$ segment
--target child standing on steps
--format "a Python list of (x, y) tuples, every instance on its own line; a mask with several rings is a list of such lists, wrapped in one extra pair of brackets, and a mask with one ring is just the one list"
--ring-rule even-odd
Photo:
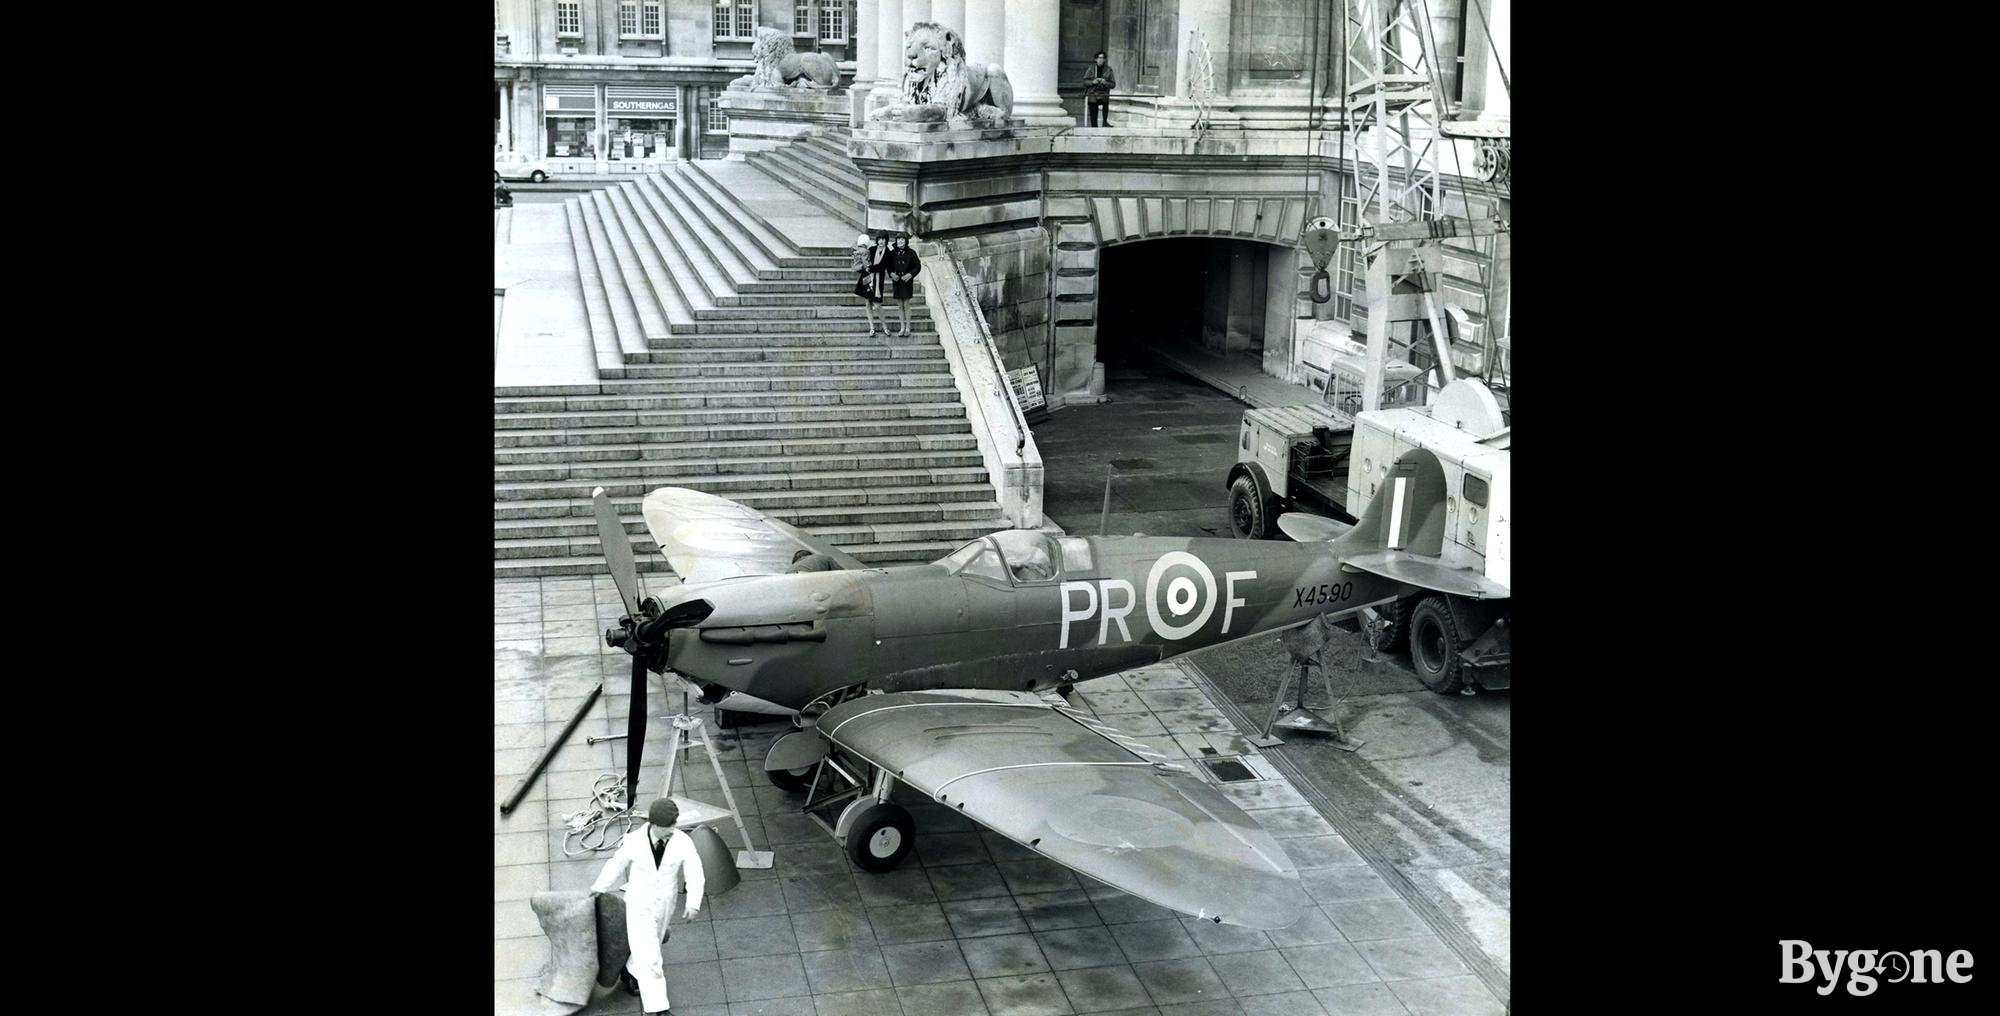
[[(854, 293), (864, 299), (864, 307), (870, 324), (869, 337), (874, 336), (876, 325), (876, 310), (884, 298), (883, 283), (888, 257), (888, 250), (881, 235), (875, 236), (872, 243), (868, 234), (858, 235), (854, 246), (851, 250), (851, 268), (858, 274)], [(883, 335), (889, 334), (886, 318), (882, 323)]]

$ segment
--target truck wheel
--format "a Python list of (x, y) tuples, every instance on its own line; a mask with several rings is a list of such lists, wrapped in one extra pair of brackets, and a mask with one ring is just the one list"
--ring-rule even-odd
[(1401, 652), (1407, 649), (1409, 645), (1410, 625), (1413, 609), (1417, 601), (1416, 598), (1407, 597), (1393, 602), (1382, 611), (1392, 623), (1387, 635), (1376, 649), (1385, 653)]
[(893, 869), (910, 853), (914, 844), (914, 822), (906, 808), (890, 803), (877, 803), (856, 814), (848, 831), (846, 845), (850, 857), (864, 870), (882, 872)]
[(1237, 538), (1265, 539), (1271, 531), (1271, 513), (1269, 500), (1253, 475), (1245, 475), (1238, 478), (1231, 487), (1230, 511), (1232, 531)]
[(1451, 610), (1444, 597), (1433, 595), (1420, 601), (1411, 612), (1408, 637), (1413, 669), (1426, 687), (1439, 694), (1451, 694), (1461, 690), (1463, 662), (1458, 655), (1465, 645)]

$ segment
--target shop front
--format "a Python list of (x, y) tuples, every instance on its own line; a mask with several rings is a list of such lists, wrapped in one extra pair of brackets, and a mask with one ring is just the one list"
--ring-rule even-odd
[(681, 86), (651, 86), (548, 83), (543, 86), (544, 114), (544, 157), (550, 161), (550, 172), (591, 175), (647, 172), (680, 157)]
[(599, 122), (597, 98), (598, 86), (547, 84), (543, 86), (545, 147), (544, 155), (549, 161), (552, 175), (597, 173), (599, 132)]
[(645, 172), (653, 166), (677, 158), (680, 91), (679, 86), (634, 86), (606, 85), (605, 90), (606, 127), (608, 138), (607, 162), (609, 172)]

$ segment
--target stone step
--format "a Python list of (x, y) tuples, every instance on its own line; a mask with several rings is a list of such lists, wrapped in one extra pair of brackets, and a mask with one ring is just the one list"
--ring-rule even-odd
[(949, 374), (913, 373), (907, 375), (885, 374), (865, 374), (798, 377), (702, 377), (617, 379), (601, 381), (599, 388), (609, 393), (707, 395), (726, 393), (772, 392), (785, 393), (804, 387), (820, 392), (891, 391), (908, 387), (936, 388), (949, 381)]
[(629, 185), (635, 203), (644, 204), (662, 225), (663, 232), (691, 266), (709, 298), (735, 293), (734, 279), (752, 280), (780, 270), (780, 266), (760, 256), (749, 262), (722, 239), (712, 235), (712, 228), (688, 207), (685, 198), (665, 185), (645, 179)]
[(764, 219), (757, 208), (738, 199), (719, 183), (701, 161), (685, 163), (683, 175), (684, 184), (698, 188), (734, 218), (742, 229), (775, 257), (784, 252), (811, 257), (838, 257), (844, 261), (847, 255), (846, 247), (810, 245), (799, 246)]
[[(596, 556), (568, 556), (537, 558), (518, 558), (495, 561), (494, 578), (502, 578), (577, 575), (600, 575), (608, 573), (600, 553)], [(931, 563), (958, 549), (964, 541), (941, 540), (875, 545), (843, 549), (865, 564), (878, 567)], [(637, 570), (648, 574), (670, 572), (670, 568), (663, 556), (655, 554), (637, 561)]]
[(776, 434), (729, 440), (692, 439), (681, 441), (496, 446), (493, 453), (495, 465), (514, 466), (571, 464), (579, 468), (647, 461), (732, 461), (746, 463), (762, 459), (795, 460), (809, 458), (835, 459), (864, 455), (880, 456), (886, 461), (900, 455), (977, 451), (977, 439), (969, 433), (934, 432), (852, 436), (836, 434), (786, 438)]
[(760, 268), (797, 267), (842, 267), (845, 263), (845, 251), (802, 252), (736, 210), (739, 203), (732, 196), (715, 194), (701, 187), (699, 175), (677, 165), (672, 172), (661, 175), (654, 183), (663, 189), (673, 192), (685, 210), (697, 215), (706, 223), (708, 233), (726, 243), (747, 263)]
[[(947, 505), (929, 504), (857, 506), (846, 508), (775, 510), (763, 514), (812, 533), (830, 529), (922, 524), (951, 524), (989, 527), (986, 532), (1007, 527), (997, 502)], [(566, 538), (597, 535), (594, 513), (547, 518), (495, 519), (492, 536), (494, 540)], [(624, 530), (632, 536), (651, 536), (635, 499), (630, 509), (619, 509)]]
[(865, 198), (865, 191), (855, 184), (817, 172), (813, 160), (795, 155), (789, 146), (752, 154), (749, 159), (751, 165), (782, 185), (858, 230), (864, 228), (864, 221), (860, 214)]
[(767, 348), (752, 348), (709, 346), (689, 348), (663, 348), (627, 357), (630, 363), (663, 364), (708, 364), (778, 362), (818, 362), (850, 360), (891, 360), (902, 362), (945, 360), (944, 350), (935, 343), (900, 343), (872, 345), (836, 345), (828, 344)]
[(680, 271), (658, 247), (639, 214), (616, 187), (594, 192), (582, 199), (597, 207), (606, 232), (612, 239), (614, 257), (618, 258), (636, 303), (646, 307), (644, 322), (663, 331), (648, 333), (649, 338), (667, 332), (674, 321), (693, 322), (695, 306), (709, 307), (708, 302), (690, 304), (685, 290), (676, 276)]
[(564, 202), (585, 210), (587, 227), (593, 241), (600, 245), (598, 253), (599, 281), (619, 327), (621, 350), (634, 334), (639, 348), (644, 348), (646, 336), (667, 334), (666, 322), (658, 296), (652, 291), (652, 283), (644, 274), (628, 237), (616, 221), (606, 222), (607, 211), (595, 192), (581, 200)]
[(495, 450), (533, 448), (580, 451), (579, 445), (618, 446), (658, 443), (677, 445), (695, 442), (763, 441), (791, 443), (816, 439), (964, 435), (968, 425), (960, 418), (720, 424), (705, 426), (636, 427), (632, 426), (585, 427), (550, 430), (521, 428), (495, 431)]
[(601, 269), (596, 252), (598, 244), (592, 237), (586, 217), (575, 204), (565, 203), (564, 211), (573, 252), (584, 298), (586, 323), (590, 333), (595, 360), (600, 376), (609, 370), (614, 377), (623, 376), (623, 362), (615, 318), (600, 278)]
[[(873, 349), (911, 347), (942, 348), (938, 334), (922, 330), (923, 326), (913, 314), (911, 335), (892, 332), (886, 335), (878, 329), (873, 336), (860, 329), (845, 333), (833, 331), (805, 332), (753, 336), (732, 332), (713, 334), (691, 333), (673, 335), (652, 341), (651, 351), (739, 349), (749, 347), (775, 349), (804, 349), (829, 346), (859, 346)], [(900, 330), (900, 319), (890, 323)]]
[(494, 422), (496, 436), (519, 430), (543, 430), (558, 431), (583, 428), (726, 426), (744, 424), (765, 424), (950, 419), (964, 418), (963, 404), (942, 402), (923, 405), (906, 405), (701, 409), (656, 412), (640, 411), (592, 412), (560, 411), (496, 415)]
[[(792, 321), (809, 320), (858, 322), (866, 324), (867, 314), (861, 298), (850, 293), (839, 296), (828, 293), (828, 297), (806, 306), (776, 307), (760, 304), (750, 305), (720, 306), (697, 313), (696, 318), (701, 321), (739, 320), (746, 321)], [(912, 321), (930, 318), (927, 305), (913, 298), (910, 309)], [(900, 316), (900, 309), (890, 302), (888, 307)], [(844, 295), (846, 302), (840, 302)]]
[(552, 396), (503, 397), (494, 399), (496, 416), (512, 413), (561, 412), (602, 412), (613, 411), (656, 412), (699, 409), (777, 411), (801, 408), (912, 406), (950, 402), (957, 405), (960, 397), (955, 387), (945, 384), (935, 387), (912, 387), (887, 390), (742, 392), (695, 395), (611, 392)]
[(892, 467), (872, 463), (863, 468), (813, 469), (792, 472), (726, 473), (705, 474), (671, 471), (682, 462), (647, 462), (647, 466), (660, 470), (635, 476), (541, 478), (524, 476), (495, 480), (495, 502), (589, 498), (595, 487), (603, 487), (610, 498), (639, 497), (659, 487), (689, 487), (732, 499), (744, 494), (895, 489), (934, 484), (940, 487), (986, 483), (988, 478), (984, 465)]
[[(709, 320), (683, 323), (675, 320), (670, 327), (670, 335), (694, 334), (760, 336), (797, 332), (839, 334), (851, 334), (858, 339), (867, 335), (866, 318), (838, 319), (799, 319), (776, 315), (768, 319), (756, 320)], [(921, 334), (929, 333), (931, 321), (917, 317), (912, 306), (912, 331)], [(897, 315), (900, 330), (900, 308), (890, 305)]]
[(949, 366), (942, 356), (932, 360), (886, 358), (873, 360), (853, 359), (794, 362), (774, 361), (739, 363), (713, 363), (627, 364), (626, 379), (807, 379), (825, 373), (846, 376), (938, 374), (949, 376)]
[(819, 175), (842, 184), (844, 190), (860, 193), (865, 191), (866, 176), (852, 161), (843, 145), (836, 145), (817, 137), (809, 137), (804, 140), (783, 146), (780, 151), (794, 161), (808, 165)]
[[(868, 548), (905, 546), (913, 543), (944, 545), (938, 557), (963, 544), (1005, 526), (992, 524), (995, 520), (973, 523), (950, 521), (926, 523), (817, 527), (808, 532), (857, 557), (862, 557), (857, 551)], [(601, 544), (593, 527), (589, 534), (564, 537), (494, 539), (495, 560), (572, 556), (602, 556)], [(630, 535), (634, 557), (664, 559), (658, 546), (643, 528), (640, 533)]]
[(714, 458), (681, 458), (651, 457), (617, 461), (495, 464), (493, 471), (494, 484), (560, 480), (641, 482), (659, 486), (687, 486), (681, 482), (656, 482), (650, 477), (672, 469), (676, 477), (711, 477), (745, 475), (843, 476), (865, 468), (884, 470), (925, 470), (982, 467), (983, 460), (975, 447), (969, 450), (918, 450), (872, 453), (840, 453), (813, 455), (756, 454)]
[[(940, 512), (940, 518), (972, 518), (975, 511), (997, 510), (991, 486), (984, 484), (932, 484), (915, 486), (787, 491), (738, 491), (729, 495), (732, 501), (792, 523), (826, 512), (838, 513), (873, 507)], [(594, 501), (583, 497), (495, 501), (495, 519), (593, 518)], [(611, 497), (612, 506), (623, 516), (640, 512), (644, 494)]]
[(674, 285), (691, 313), (685, 318), (678, 315), (670, 317), (670, 326), (692, 319), (694, 312), (714, 308), (713, 295), (729, 289), (718, 282), (726, 274), (714, 266), (713, 255), (670, 211), (662, 208), (653, 191), (637, 182), (628, 182), (606, 191), (644, 233), (653, 255), (667, 267)]

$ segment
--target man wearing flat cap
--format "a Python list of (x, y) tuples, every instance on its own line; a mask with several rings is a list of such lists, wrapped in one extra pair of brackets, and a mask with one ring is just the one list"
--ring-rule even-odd
[(705, 880), (701, 861), (690, 836), (674, 828), (680, 809), (670, 798), (663, 797), (651, 803), (646, 827), (629, 831), (592, 886), (593, 893), (605, 893), (616, 887), (624, 889), (626, 927), (631, 953), (622, 978), (626, 991), (640, 995), (646, 1013), (670, 1013), (661, 945), (668, 936), (675, 895), (683, 879), (688, 893), (684, 916), (692, 920), (702, 905)]

